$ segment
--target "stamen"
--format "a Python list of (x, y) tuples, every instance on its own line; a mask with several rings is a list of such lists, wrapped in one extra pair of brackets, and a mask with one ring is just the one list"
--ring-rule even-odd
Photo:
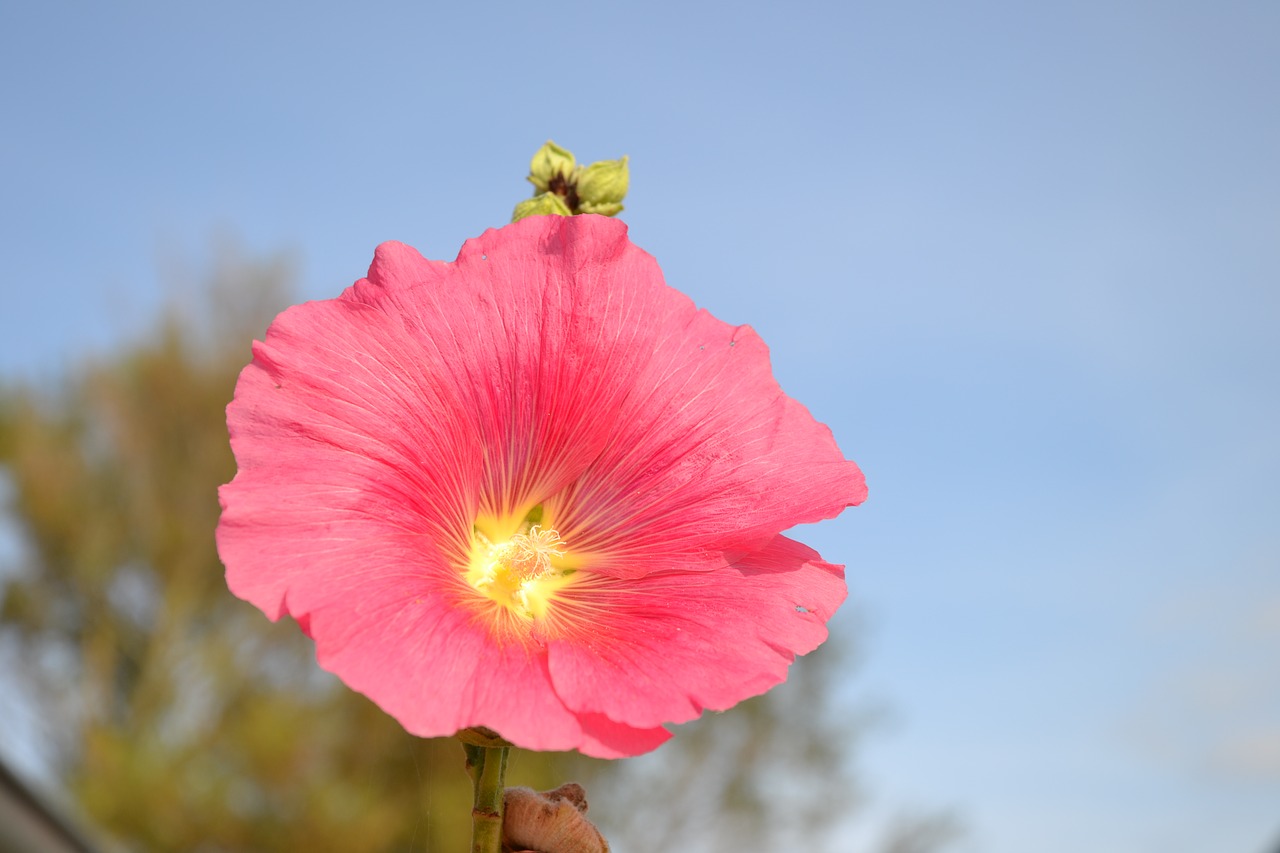
[(465, 576), (472, 586), (492, 600), (527, 619), (542, 615), (556, 589), (564, 585), (571, 573), (557, 570), (552, 561), (564, 556), (564, 544), (557, 532), (534, 524), (525, 532), (517, 533), (504, 542), (494, 543), (478, 533), (469, 570)]

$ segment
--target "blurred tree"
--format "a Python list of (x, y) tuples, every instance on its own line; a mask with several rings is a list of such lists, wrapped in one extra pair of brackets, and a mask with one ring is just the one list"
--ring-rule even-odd
[[(229, 253), (218, 262), (201, 295), (164, 316), (149, 336), (106, 360), (88, 364), (55, 390), (13, 386), (0, 392), (0, 465), (10, 478), (10, 508), (23, 537), (18, 565), (0, 567), (0, 636), (22, 663), (8, 678), (38, 711), (50, 737), (48, 762), (93, 821), (129, 848), (143, 850), (461, 850), (469, 833), (470, 791), (457, 742), (413, 738), (366, 700), (316, 668), (310, 642), (288, 621), (273, 625), (226, 590), (212, 535), (218, 517), (217, 488), (235, 473), (223, 416), (239, 371), (249, 358), (249, 342), (289, 300), (291, 272), (284, 261), (246, 262)], [(612, 763), (515, 751), (507, 784), (549, 788), (575, 775), (586, 783), (596, 805), (591, 814), (626, 850), (693, 849), (693, 838), (707, 838), (713, 850), (792, 849), (848, 818), (855, 802), (848, 774), (859, 725), (826, 720), (831, 669), (807, 660), (786, 688), (686, 728), (652, 759)]]

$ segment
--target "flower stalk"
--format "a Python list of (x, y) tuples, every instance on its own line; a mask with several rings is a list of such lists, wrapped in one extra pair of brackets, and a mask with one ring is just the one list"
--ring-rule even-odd
[(473, 827), (471, 853), (501, 853), (502, 847), (505, 772), (510, 748), (505, 746), (493, 747), (483, 747), (464, 742), (467, 769), (473, 780), (474, 794), (472, 815)]

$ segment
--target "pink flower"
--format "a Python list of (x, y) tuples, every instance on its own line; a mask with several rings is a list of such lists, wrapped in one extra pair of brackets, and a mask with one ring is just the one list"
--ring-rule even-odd
[(336, 299), (295, 306), (278, 316), (241, 375), (227, 417), (239, 473), (220, 493), (224, 512), (216, 536), (231, 590), (276, 619), (288, 613), (316, 643), (318, 661), (421, 737), (485, 725), (521, 747), (618, 757), (650, 751), (670, 736), (663, 726), (729, 707), (782, 681), (792, 660), (823, 642), (826, 622), (846, 595), (842, 569), (779, 533), (794, 525), (830, 517), (865, 498), (864, 476), (838, 449), (829, 432), (772, 379), (766, 347), (749, 327), (723, 324), (665, 285), (655, 260), (629, 242), (622, 222), (594, 216), (529, 218), (467, 242), (454, 263), (428, 261), (402, 243), (380, 245), (367, 276)]

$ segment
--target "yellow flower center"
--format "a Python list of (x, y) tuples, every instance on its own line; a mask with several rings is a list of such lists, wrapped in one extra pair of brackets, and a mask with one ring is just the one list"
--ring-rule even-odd
[(557, 561), (564, 556), (564, 544), (555, 530), (543, 529), (535, 523), (525, 532), (516, 533), (504, 541), (494, 542), (479, 531), (475, 533), (470, 561), (465, 577), (470, 585), (493, 601), (522, 618), (530, 620), (545, 616), (555, 593), (569, 583), (574, 570), (556, 566)]

